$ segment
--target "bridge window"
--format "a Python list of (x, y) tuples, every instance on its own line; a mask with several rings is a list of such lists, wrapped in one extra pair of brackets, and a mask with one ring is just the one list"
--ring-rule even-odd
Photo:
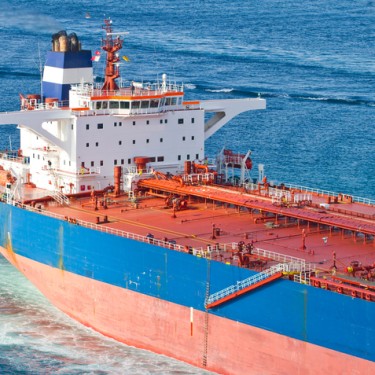
[(127, 101), (121, 101), (120, 104), (120, 108), (123, 109), (129, 109), (130, 105), (128, 104), (131, 104)]
[(109, 108), (112, 109), (118, 109), (119, 107), (119, 102), (117, 101), (110, 101), (109, 104)]
[(150, 108), (157, 108), (159, 105), (159, 100), (153, 99), (150, 101)]
[(139, 109), (140, 107), (140, 101), (133, 101), (132, 104), (132, 109)]
[(148, 100), (146, 101), (141, 101), (141, 108), (144, 109), (148, 109), (149, 107), (149, 102)]

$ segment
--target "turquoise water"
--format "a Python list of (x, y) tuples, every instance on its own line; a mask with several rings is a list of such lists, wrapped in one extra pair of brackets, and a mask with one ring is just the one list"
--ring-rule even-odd
[[(123, 51), (131, 60), (122, 66), (123, 81), (155, 80), (165, 73), (185, 85), (187, 99), (207, 99), (255, 97), (259, 94), (267, 100), (267, 110), (242, 114), (208, 140), (206, 146), (208, 156), (213, 156), (224, 146), (240, 153), (251, 149), (255, 164), (263, 163), (269, 179), (375, 199), (375, 64), (374, 34), (375, 5), (373, 1), (311, 1), (241, 0), (225, 1), (201, 0), (105, 1), (91, 0), (58, 2), (43, 0), (34, 3), (24, 0), (2, 1), (0, 15), (0, 44), (3, 48), (0, 63), (0, 111), (18, 110), (19, 95), (38, 92), (40, 83), (39, 66), (51, 44), (51, 34), (63, 29), (77, 33), (85, 48), (96, 50), (100, 44), (103, 17), (112, 17), (116, 30), (127, 31)], [(202, 372), (168, 359), (120, 345), (72, 322), (46, 303), (34, 289), (4, 262), (0, 260), (0, 373), (62, 373), (196, 374)], [(0, 126), (0, 148), (17, 147), (19, 142), (16, 126)], [(103, 66), (99, 63), (94, 70), (99, 79), (103, 74)]]

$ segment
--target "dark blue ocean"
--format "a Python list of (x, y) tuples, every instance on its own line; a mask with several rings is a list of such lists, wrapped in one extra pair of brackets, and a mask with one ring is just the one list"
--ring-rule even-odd
[[(156, 80), (163, 72), (185, 85), (187, 99), (207, 99), (256, 97), (260, 95), (267, 100), (267, 110), (242, 114), (208, 140), (206, 146), (208, 156), (214, 156), (223, 146), (242, 153), (251, 150), (255, 164), (263, 163), (268, 179), (375, 199), (375, 2), (371, 0), (303, 0), (299, 1), (257, 0), (144, 0), (102, 1), (2, 0), (0, 10), (0, 111), (19, 110), (19, 93), (26, 94), (40, 92), (40, 64), (51, 45), (51, 34), (63, 29), (77, 33), (85, 49), (98, 50), (102, 34), (101, 26), (104, 17), (112, 17), (116, 30), (128, 31), (122, 52), (131, 60), (122, 67), (123, 81)], [(204, 372), (164, 357), (121, 345), (73, 322), (48, 304), (36, 290), (4, 261), (0, 259), (0, 374), (200, 374)], [(0, 126), (0, 148), (18, 148), (19, 141), (16, 126)], [(99, 62), (94, 71), (99, 79), (103, 74), (103, 67)]]

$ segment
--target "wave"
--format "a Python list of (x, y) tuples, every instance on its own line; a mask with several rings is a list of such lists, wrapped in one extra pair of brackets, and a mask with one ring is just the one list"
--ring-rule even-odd
[(4, 70), (0, 70), (0, 78), (20, 77), (28, 77), (33, 78), (37, 77), (37, 79), (40, 79), (40, 75), (39, 72), (32, 73), (17, 71)]
[(218, 93), (223, 93), (221, 92), (226, 93), (232, 92), (235, 90), (232, 88), (225, 88), (221, 89), (207, 89), (204, 91)]
[(188, 83), (184, 84), (184, 86), (186, 89), (193, 90), (197, 88), (197, 86), (191, 83)]
[(230, 92), (236, 96), (245, 97), (251, 97), (274, 98), (290, 100), (301, 101), (316, 101), (325, 102), (328, 104), (356, 105), (361, 106), (367, 106), (371, 107), (375, 106), (375, 101), (369, 99), (363, 98), (342, 98), (326, 96), (322, 96), (310, 94), (303, 94), (295, 93), (297, 94), (264, 91), (259, 87), (259, 91), (251, 90), (241, 90), (231, 89), (230, 91), (226, 91), (227, 89), (216, 90), (212, 89), (203, 89), (204, 91), (217, 92)]

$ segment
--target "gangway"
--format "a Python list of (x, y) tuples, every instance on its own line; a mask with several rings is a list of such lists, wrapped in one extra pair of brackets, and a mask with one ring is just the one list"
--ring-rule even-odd
[(280, 263), (262, 272), (256, 274), (250, 277), (213, 294), (209, 296), (206, 302), (206, 308), (209, 309), (217, 306), (235, 298), (250, 291), (255, 289), (272, 281), (282, 277), (287, 265)]
[(69, 205), (70, 203), (70, 202), (69, 198), (60, 191), (58, 190), (54, 190), (51, 196), (55, 201), (61, 205)]

